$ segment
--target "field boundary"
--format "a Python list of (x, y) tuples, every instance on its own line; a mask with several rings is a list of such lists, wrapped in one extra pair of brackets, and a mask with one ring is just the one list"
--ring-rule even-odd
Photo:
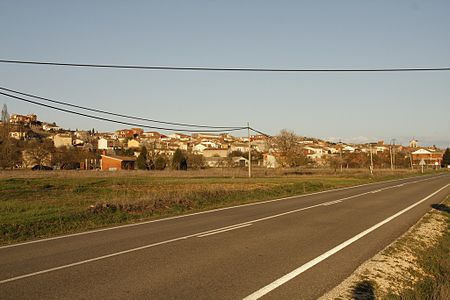
[(352, 189), (360, 187), (378, 184), (396, 182), (404, 180), (408, 180), (414, 178), (422, 178), (409, 183), (421, 182), (448, 175), (446, 174), (440, 174), (438, 175), (430, 175), (416, 176), (396, 179), (384, 180), (339, 188), (333, 188), (317, 192), (296, 195), (251, 203), (240, 204), (231, 206), (218, 208), (191, 213), (157, 219), (126, 224), (102, 228), (81, 232), (62, 235), (47, 238), (39, 239), (18, 243), (0, 246), (1, 249), (16, 247), (31, 244), (55, 240), (84, 235), (107, 231), (124, 228), (144, 225), (157, 222), (160, 222), (189, 217), (204, 214), (237, 208), (264, 204), (281, 201), (309, 196), (331, 192)]

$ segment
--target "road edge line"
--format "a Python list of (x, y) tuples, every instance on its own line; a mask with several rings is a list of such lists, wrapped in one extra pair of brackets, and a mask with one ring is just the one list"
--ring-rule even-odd
[(353, 243), (387, 223), (413, 208), (429, 199), (441, 191), (450, 186), (450, 183), (445, 185), (431, 194), (404, 209), (376, 224), (362, 232), (347, 240), (331, 249), (319, 256), (272, 282), (260, 289), (245, 297), (244, 300), (255, 300), (260, 298), (268, 293), (272, 291), (296, 277), (307, 270), (348, 246)]

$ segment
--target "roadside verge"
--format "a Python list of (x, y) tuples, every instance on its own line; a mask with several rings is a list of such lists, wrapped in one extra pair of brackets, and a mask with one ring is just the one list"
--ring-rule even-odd
[(359, 267), (353, 274), (332, 290), (320, 298), (321, 300), (330, 299), (450, 299), (450, 195), (443, 203), (432, 205), (432, 210), (402, 236)]

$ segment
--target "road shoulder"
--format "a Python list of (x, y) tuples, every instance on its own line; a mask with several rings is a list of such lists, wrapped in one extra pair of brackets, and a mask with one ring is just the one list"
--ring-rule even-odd
[[(404, 296), (413, 294), (417, 295), (431, 293), (427, 290), (441, 289), (443, 293), (450, 293), (449, 283), (446, 287), (439, 286), (439, 276), (449, 277), (448, 270), (434, 271), (430, 259), (435, 260), (441, 256), (445, 258), (446, 254), (441, 252), (448, 251), (447, 247), (442, 247), (442, 244), (448, 242), (449, 233), (450, 215), (449, 210), (450, 196), (444, 203), (433, 205), (433, 209), (422, 218), (402, 236), (359, 267), (343, 282), (320, 298), (321, 300), (330, 299), (400, 299)], [(446, 274), (436, 274), (442, 271)]]

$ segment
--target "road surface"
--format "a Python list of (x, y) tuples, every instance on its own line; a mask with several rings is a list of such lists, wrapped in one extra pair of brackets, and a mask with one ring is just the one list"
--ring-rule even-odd
[(259, 299), (315, 299), (337, 285), (359, 266), (402, 234), (430, 209), (430, 205), (441, 202), (450, 192), (450, 175), (446, 174), (437, 176), (419, 177), (372, 184), (222, 209), (130, 225), (0, 247), (0, 299), (69, 299), (74, 298), (93, 299)]

